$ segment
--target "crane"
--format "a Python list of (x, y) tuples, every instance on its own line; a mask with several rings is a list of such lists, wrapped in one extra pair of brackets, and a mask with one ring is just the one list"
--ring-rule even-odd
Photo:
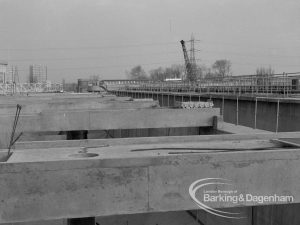
[(188, 56), (187, 51), (185, 46), (185, 42), (186, 41), (182, 40), (180, 42), (182, 46), (184, 56), (185, 64), (187, 75), (187, 80), (192, 81), (196, 81), (196, 77), (194, 73), (193, 67)]

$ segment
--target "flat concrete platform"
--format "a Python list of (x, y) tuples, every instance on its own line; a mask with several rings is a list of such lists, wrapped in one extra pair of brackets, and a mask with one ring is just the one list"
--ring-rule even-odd
[(259, 129), (255, 129), (248, 127), (240, 125), (236, 125), (231, 123), (221, 122), (223, 123), (219, 123), (218, 127), (218, 131), (226, 133), (245, 134), (265, 133), (269, 133), (270, 134), (275, 132), (273, 132)]
[[(15, 151), (7, 163), (0, 163), (0, 223), (94, 216), (106, 216), (110, 215), (189, 210), (198, 208), (191, 199), (188, 189), (195, 180), (212, 177), (229, 179), (241, 194), (254, 193), (258, 195), (274, 194), (281, 195), (291, 195), (294, 199), (293, 203), (300, 203), (300, 190), (297, 185), (300, 178), (300, 152), (298, 148), (286, 149), (268, 139), (262, 140), (251, 140), (209, 141), (186, 143), (117, 145), (88, 148), (88, 152), (99, 155), (89, 158), (77, 158), (77, 154), (82, 148), (62, 148), (22, 150)], [(237, 205), (221, 202), (208, 204), (215, 208), (237, 207)], [(260, 205), (259, 202), (242, 202), (238, 206)], [(280, 202), (286, 204), (291, 202)]]
[(103, 96), (82, 97), (80, 96), (69, 98), (70, 97), (62, 98), (43, 98), (35, 97), (19, 98), (21, 97), (1, 98), (0, 96), (0, 114), (14, 114), (16, 110), (16, 105), (19, 104), (22, 106), (21, 114), (38, 113), (45, 111), (54, 110), (71, 110), (86, 109), (84, 110), (93, 109), (119, 109), (150, 108), (159, 107), (159, 102), (152, 99), (133, 99), (129, 97)]
[[(152, 108), (159, 107), (158, 101), (137, 101), (133, 100), (131, 101), (109, 100), (102, 101), (98, 100), (99, 101), (86, 101), (70, 102), (66, 101), (62, 102), (40, 103), (33, 103), (21, 104), (22, 108), (21, 114), (40, 113), (44, 111), (57, 110), (76, 110), (83, 109), (87, 110), (92, 109), (123, 109), (146, 108)], [(16, 110), (16, 103), (6, 104), (0, 105), (0, 114), (14, 114)]]
[(91, 147), (107, 145), (111, 146), (118, 145), (150, 144), (163, 143), (180, 143), (199, 142), (208, 141), (212, 142), (225, 141), (248, 140), (264, 140), (292, 138), (296, 138), (300, 137), (300, 132), (288, 132), (278, 133), (266, 132), (250, 133), (254, 130), (250, 128), (251, 132), (247, 133), (239, 134), (231, 134), (229, 131), (225, 134), (221, 133), (213, 135), (200, 135), (178, 136), (172, 136), (150, 137), (128, 138), (99, 139), (66, 140), (44, 141), (23, 141), (15, 143), (15, 150), (26, 149), (39, 149), (58, 148), (81, 147)]
[[(114, 145), (110, 146), (103, 145), (88, 147), (87, 149), (89, 153), (95, 153), (99, 155), (92, 159), (115, 159), (113, 158), (122, 159), (131, 158), (158, 157), (169, 156), (172, 154), (179, 154), (177, 155), (196, 153), (211, 153), (237, 151), (245, 151), (250, 149), (258, 150), (262, 150), (270, 148), (278, 148), (282, 146), (278, 143), (274, 143), (269, 140), (229, 140), (227, 141), (213, 141), (215, 142), (207, 141), (197, 142), (179, 143), (145, 144), (123, 145)], [(72, 147), (68, 148), (56, 148), (24, 150), (20, 149), (13, 154), (8, 161), (9, 163), (22, 162), (54, 161), (63, 160), (78, 160), (78, 157), (72, 157), (72, 154), (77, 154), (83, 147)]]

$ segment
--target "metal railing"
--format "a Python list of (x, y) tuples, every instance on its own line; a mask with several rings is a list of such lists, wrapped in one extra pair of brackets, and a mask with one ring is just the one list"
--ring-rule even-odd
[[(300, 73), (290, 73), (292, 74), (284, 73), (286, 74), (267, 76), (256, 76), (234, 77), (203, 79), (199, 80), (196, 82), (166, 82), (144, 81), (136, 81), (131, 83), (130, 80), (121, 84), (114, 83), (113, 90), (134, 91), (161, 92), (177, 92), (209, 94), (228, 94), (240, 96), (240, 95), (263, 96), (272, 96), (289, 97), (295, 94), (300, 94)], [(108, 85), (109, 90), (112, 84)]]

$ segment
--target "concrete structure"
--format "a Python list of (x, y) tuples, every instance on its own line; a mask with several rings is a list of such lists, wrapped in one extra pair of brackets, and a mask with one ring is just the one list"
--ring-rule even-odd
[[(204, 177), (225, 177), (233, 181), (239, 191), (243, 194), (254, 193), (258, 195), (272, 194), (285, 195), (287, 190), (289, 194), (294, 197), (294, 203), (300, 203), (300, 192), (296, 185), (300, 173), (298, 166), (299, 151), (294, 149), (283, 149), (284, 145), (268, 141), (276, 135), (265, 134), (264, 139), (258, 139), (254, 136), (245, 135), (235, 139), (230, 136), (228, 140), (222, 135), (216, 135), (213, 144), (209, 139), (201, 140), (202, 136), (194, 137), (194, 142), (184, 143), (186, 137), (177, 137), (177, 141), (149, 144), (146, 137), (143, 144), (126, 144), (126, 139), (121, 146), (119, 140), (111, 140), (110, 145), (88, 149), (89, 153), (98, 154), (93, 158), (78, 158), (76, 154), (81, 150), (77, 147), (71, 148), (61, 148), (21, 150), (15, 151), (7, 163), (1, 163), (0, 222), (7, 222), (30, 221), (48, 219), (57, 219), (71, 217), (80, 217), (138, 213), (145, 212), (159, 212), (198, 209), (188, 194), (189, 185), (194, 181)], [(209, 206), (219, 208), (233, 207), (229, 204), (220, 202)], [(256, 151), (257, 147), (263, 148), (278, 147), (282, 149)], [(238, 205), (260, 205), (257, 201)], [(277, 134), (277, 137), (286, 137), (286, 134)], [(228, 147), (233, 151), (222, 151)], [(243, 154), (239, 151), (249, 149)], [(299, 132), (293, 135), (299, 137)], [(259, 173), (261, 176), (252, 176)], [(273, 182), (264, 182), (268, 179)]]
[(176, 102), (195, 101), (203, 101), (212, 100), (216, 108), (220, 108), (225, 122), (242, 125), (255, 128), (276, 132), (276, 130), (281, 132), (296, 131), (300, 130), (300, 120), (298, 116), (300, 98), (296, 96), (292, 98), (284, 97), (265, 96), (257, 97), (249, 95), (238, 96), (230, 94), (212, 94), (189, 92), (169, 92), (134, 90), (113, 90), (110, 92), (120, 96), (127, 96), (135, 98), (152, 98), (158, 101), (161, 106), (170, 107), (176, 106)]
[(136, 86), (135, 85), (139, 86), (140, 83), (150, 82), (151, 81), (139, 80), (132, 80), (125, 79), (121, 80), (103, 80), (100, 82), (108, 88), (106, 89), (112, 90), (116, 90), (120, 89), (120, 88), (128, 85), (132, 86), (132, 85)]
[[(208, 111), (203, 113), (202, 117), (200, 111), (188, 112), (187, 114), (188, 118), (183, 118), (184, 115), (182, 110), (169, 111), (166, 109), (148, 109), (151, 111), (135, 110), (132, 109), (123, 111), (125, 113), (121, 113), (121, 111), (116, 110), (106, 111), (108, 110), (101, 111), (97, 111), (103, 115), (99, 118), (103, 119), (102, 125), (92, 124), (98, 128), (96, 129), (119, 128), (133, 128), (140, 127), (138, 128), (149, 127), (169, 127), (182, 126), (188, 126), (192, 125), (196, 126), (200, 125), (209, 126), (214, 126), (214, 120), (212, 120), (213, 116), (219, 114), (217, 109), (211, 110), (210, 113), (214, 111), (210, 116)], [(30, 116), (24, 115), (25, 121), (28, 121), (24, 124), (20, 123), (21, 130), (25, 132), (32, 129), (38, 131), (35, 129), (41, 130), (39, 125), (37, 127), (33, 124), (35, 120), (34, 115)], [(127, 103), (132, 104), (135, 102), (141, 105), (141, 104), (152, 103), (153, 108), (153, 101), (146, 100), (148, 101), (142, 100), (144, 101), (130, 101)], [(36, 124), (43, 124), (44, 122), (52, 120), (47, 116), (40, 119), (38, 119)], [(59, 97), (55, 99), (49, 98), (47, 100), (47, 96), (43, 96), (39, 101), (60, 101)], [(123, 116), (128, 119), (140, 121), (138, 125), (133, 125), (130, 121), (125, 119), (125, 124), (121, 117)], [(35, 97), (31, 100), (28, 99), (24, 101), (27, 104), (33, 104), (31, 103), (37, 99)], [(84, 126), (65, 128), (63, 129), (81, 129), (85, 128), (85, 124)], [(200, 117), (196, 123), (191, 121), (196, 115), (196, 118), (199, 113)], [(100, 122), (100, 120), (96, 120), (99, 116), (97, 116), (93, 119), (89, 116), (85, 118), (92, 119), (91, 121), (95, 121)], [(149, 120), (137, 119), (140, 117), (148, 115)], [(72, 101), (79, 101), (74, 95), (69, 99)], [(48, 115), (52, 115), (53, 118), (57, 118), (53, 112), (48, 112)], [(66, 114), (71, 112), (65, 112), (64, 112), (62, 117), (67, 118)], [(47, 130), (50, 128), (46, 125), (43, 129)], [(93, 98), (94, 99), (99, 101), (99, 97)], [(10, 103), (9, 97), (6, 103)], [(37, 115), (41, 115), (46, 112), (41, 111), (43, 112)], [(32, 118), (31, 122), (28, 120), (31, 116)], [(167, 118), (165, 113), (171, 117)], [(62, 101), (67, 101), (64, 97)], [(3, 117), (1, 121), (6, 121)], [(89, 129), (94, 129), (91, 127), (86, 127)], [(82, 114), (84, 116), (86, 115), (83, 111)], [(88, 122), (89, 126), (93, 123)], [(55, 126), (59, 124), (54, 122)], [(76, 124), (71, 122), (72, 126)], [(115, 113), (115, 117), (111, 116)], [(6, 126), (9, 127), (9, 122)], [(82, 118), (80, 116), (76, 118)], [(23, 120), (20, 118), (20, 122)], [(52, 125), (52, 122), (48, 123)], [(61, 129), (56, 127), (55, 129)], [(106, 116), (102, 116), (105, 114)], [(74, 112), (70, 113), (73, 114)]]
[(78, 92), (78, 84), (76, 83), (63, 83), (63, 88), (64, 92)]
[(13, 102), (9, 101), (6, 103), (0, 101), (0, 115), (13, 115), (16, 110), (16, 104), (20, 104), (22, 107), (22, 114), (26, 114), (41, 113), (47, 111), (55, 110), (60, 111), (67, 111), (85, 109), (85, 110), (116, 109), (154, 108), (158, 108), (159, 106), (158, 102), (151, 99), (145, 101), (141, 101), (135, 100), (128, 98), (116, 98), (114, 99), (110, 97), (93, 98), (87, 99), (86, 98), (80, 99), (64, 99), (64, 101), (47, 99), (41, 100), (36, 99), (28, 101), (19, 101)]
[(92, 78), (90, 79), (78, 79), (78, 85), (77, 83), (78, 90), (76, 91), (80, 93), (91, 92), (102, 92), (106, 91), (106, 88), (102, 86), (101, 85), (100, 80), (96, 78)]
[(78, 91), (79, 93), (83, 93), (88, 92), (89, 79), (78, 79), (78, 85), (77, 83)]
[[(187, 110), (181, 109), (134, 109), (112, 110), (83, 110), (61, 111), (46, 111), (42, 113), (34, 114), (21, 115), (19, 119), (19, 125), (21, 130), (34, 132), (51, 131), (91, 130), (97, 130), (101, 129), (106, 130), (113, 129), (156, 128), (190, 127), (206, 127), (213, 126), (213, 117), (219, 115), (219, 109), (212, 108), (206, 108), (204, 109)], [(14, 116), (0, 115), (0, 127), (9, 127), (13, 124)], [(132, 123), (132, 121), (136, 121), (136, 123)], [(75, 119), (80, 117), (80, 120)]]
[[(22, 108), (20, 119), (17, 128), (17, 132), (24, 132), (20, 140), (46, 140), (42, 137), (46, 136), (52, 140), (55, 138), (60, 139), (67, 133), (62, 134), (61, 132), (66, 130), (67, 127), (61, 128), (58, 127), (50, 129), (42, 124), (47, 121), (56, 125), (61, 124), (59, 123), (55, 114), (57, 112), (61, 112), (64, 119), (63, 120), (70, 116), (68, 123), (75, 125), (74, 121), (71, 117), (77, 114), (83, 123), (87, 122), (86, 126), (82, 128), (79, 122), (77, 128), (73, 127), (69, 127), (67, 130), (85, 130), (93, 130), (88, 128), (92, 124), (97, 125), (90, 121), (89, 112), (96, 113), (109, 109), (139, 109), (148, 108), (153, 109), (158, 107), (158, 103), (150, 99), (141, 101), (123, 97), (117, 98), (109, 95), (105, 96), (99, 95), (72, 95), (64, 94), (62, 95), (47, 95), (32, 97), (6, 97), (0, 98), (0, 118), (2, 115), (2, 127), (6, 127), (6, 129), (1, 129), (0, 134), (0, 142), (2, 147), (6, 147), (9, 139), (16, 109), (16, 104), (20, 104)], [(51, 118), (58, 122), (50, 122)], [(35, 124), (41, 128), (38, 128), (33, 125)], [(103, 122), (103, 120), (99, 120), (100, 123)], [(87, 120), (83, 120), (84, 116)], [(107, 111), (106, 115), (110, 113)], [(37, 120), (38, 116), (41, 118)], [(116, 121), (121, 119), (119, 117)], [(6, 118), (9, 120), (5, 122)], [(44, 128), (40, 127), (42, 125)]]
[[(123, 224), (129, 221), (133, 225), (143, 214), (150, 224), (171, 223), (176, 225), (180, 222), (193, 225), (205, 221), (206, 225), (215, 224), (217, 220), (221, 224), (232, 224), (228, 221), (216, 218), (199, 210), (192, 200), (188, 190), (191, 183), (198, 179), (209, 177), (220, 177), (232, 180), (241, 194), (254, 193), (258, 195), (273, 194), (293, 196), (293, 202), (281, 202), (283, 209), (291, 209), (296, 219), (300, 193), (297, 186), (300, 172), (298, 168), (300, 155), (298, 150), (300, 133), (273, 133), (222, 122), (219, 109), (178, 109), (152, 108), (153, 101), (146, 100), (134, 101), (127, 97), (116, 98), (112, 96), (85, 95), (47, 95), (36, 97), (9, 97), (0, 100), (0, 114), (1, 131), (10, 129), (13, 119), (13, 108), (5, 108), (17, 102), (23, 102), (24, 111), (20, 118), (19, 131), (28, 132), (100, 130), (113, 129), (117, 134), (127, 129), (133, 130), (126, 139), (122, 134), (113, 136), (122, 138), (49, 141), (33, 141), (17, 142), (12, 155), (7, 162), (0, 163), (0, 223), (43, 224), (96, 224)], [(233, 222), (241, 225), (278, 223), (278, 220), (263, 221), (259, 219), (272, 211), (267, 207), (260, 210), (261, 204), (254, 202), (245, 202), (238, 205), (221, 202), (208, 204), (214, 208), (232, 208), (238, 206), (247, 218)], [(151, 129), (164, 128), (163, 132), (155, 130), (155, 135), (168, 135), (165, 137), (137, 137), (144, 132), (147, 127), (146, 136), (150, 133)], [(182, 129), (193, 128), (188, 134), (198, 134), (190, 136), (169, 136), (172, 130), (177, 128), (176, 135), (182, 135)], [(3, 161), (7, 158), (7, 153), (4, 149), (0, 154)], [(283, 224), (295, 225), (299, 224), (289, 220)], [(215, 135), (197, 135), (211, 133)], [(175, 218), (166, 218), (167, 215)]]
[[(219, 114), (219, 109), (205, 109), (189, 111), (181, 109), (177, 110), (161, 109), (123, 109), (122, 111), (118, 110), (109, 110), (71, 111), (51, 111), (35, 114), (21, 115), (19, 119), (18, 128), (18, 132), (24, 132), (22, 133), (32, 132), (61, 131), (74, 131), (83, 130), (87, 131), (98, 130), (107, 130), (122, 129), (165, 128), (188, 127), (215, 127), (213, 117)], [(7, 143), (11, 131), (10, 127), (12, 126), (14, 120), (14, 116), (0, 115), (0, 127), (6, 127), (7, 129), (0, 134), (1, 139), (1, 147), (5, 147)], [(132, 121), (136, 121), (136, 123), (132, 123)]]

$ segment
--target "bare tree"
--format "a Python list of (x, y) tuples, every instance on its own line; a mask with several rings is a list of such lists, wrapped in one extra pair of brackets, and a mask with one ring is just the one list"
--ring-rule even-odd
[(205, 78), (215, 78), (220, 76), (215, 72), (214, 72), (212, 68), (208, 68), (205, 74)]
[(202, 64), (200, 65), (196, 65), (196, 75), (197, 79), (200, 79), (205, 78), (211, 69), (206, 66), (207, 65)]
[(91, 75), (90, 78), (90, 80), (95, 81), (101, 80), (100, 77), (100, 75)]
[(266, 85), (270, 85), (270, 80), (269, 76), (273, 75), (274, 74), (274, 70), (270, 67), (266, 68), (267, 67), (260, 67), (256, 69), (256, 73), (258, 77), (257, 80), (257, 85), (263, 87), (268, 86)]
[(133, 67), (130, 72), (126, 72), (128, 78), (134, 80), (147, 80), (149, 79), (146, 73), (140, 65)]
[(164, 68), (160, 67), (156, 69), (151, 70), (150, 73), (150, 77), (152, 80), (159, 81), (163, 81), (167, 78), (181, 78), (184, 72), (184, 67), (183, 65), (179, 65), (175, 64), (170, 67)]
[(175, 64), (172, 65), (172, 66), (165, 69), (166, 78), (181, 78), (183, 76), (184, 70), (185, 70), (183, 65)]
[(150, 79), (156, 81), (164, 81), (165, 77), (164, 70), (162, 67), (159, 67), (159, 68), (151, 70), (150, 73)]
[(260, 67), (256, 69), (256, 74), (259, 76), (269, 76), (274, 74), (275, 73), (273, 69), (272, 70), (271, 66), (267, 68), (265, 67)]
[(217, 60), (212, 66), (212, 67), (215, 71), (216, 75), (219, 77), (223, 77), (223, 78), (227, 76), (230, 76), (231, 74), (231, 62), (229, 60), (223, 59), (221, 60)]

